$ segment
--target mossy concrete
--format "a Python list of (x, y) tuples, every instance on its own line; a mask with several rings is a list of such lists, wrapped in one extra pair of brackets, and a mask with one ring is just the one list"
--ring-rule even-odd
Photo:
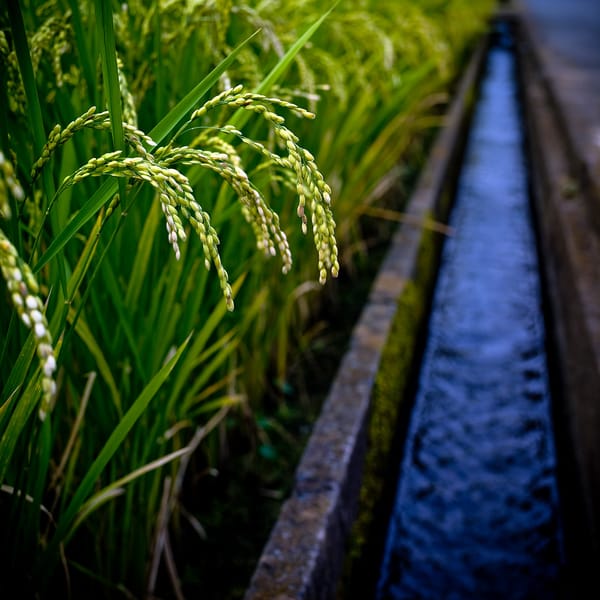
[(395, 455), (394, 448), (403, 430), (402, 422), (407, 420), (410, 409), (410, 385), (419, 355), (419, 338), (425, 323), (430, 293), (435, 274), (439, 243), (439, 236), (431, 232), (424, 232), (418, 258), (415, 279), (406, 283), (402, 294), (398, 300), (389, 338), (384, 346), (371, 397), (371, 411), (368, 429), (368, 443), (362, 484), (359, 499), (358, 513), (352, 528), (338, 595), (345, 598), (362, 598), (369, 597), (375, 583), (375, 567), (379, 562), (381, 534), (381, 526), (385, 527), (386, 502), (390, 480), (395, 474), (390, 457)]
[[(381, 483), (375, 472), (388, 460), (398, 412), (401, 408), (426, 311), (427, 299), (435, 274), (437, 249), (442, 236), (426, 226), (432, 220), (445, 220), (458, 166), (475, 90), (485, 54), (486, 41), (479, 46), (466, 70), (446, 118), (406, 209), (412, 223), (423, 223), (419, 226), (403, 224), (397, 231), (373, 285), (368, 301), (354, 330), (350, 343), (297, 470), (293, 489), (270, 536), (245, 596), (245, 600), (304, 600), (334, 598), (346, 558), (350, 535), (359, 542), (352, 552), (360, 554), (361, 543), (368, 538), (372, 511), (371, 498), (378, 495)], [(364, 478), (366, 460), (369, 475)], [(363, 497), (359, 520), (359, 500)]]

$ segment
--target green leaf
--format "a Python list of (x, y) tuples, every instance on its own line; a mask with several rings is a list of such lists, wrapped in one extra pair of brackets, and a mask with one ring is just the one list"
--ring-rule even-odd
[[(302, 48), (310, 39), (338, 4), (341, 0), (337, 0), (327, 12), (326, 12), (301, 35), (292, 45), (255, 90), (256, 93), (262, 94), (266, 94), (269, 90), (282, 76)], [(228, 123), (237, 128), (241, 128), (250, 117), (250, 113), (239, 108)]]
[(76, 41), (76, 45), (83, 73), (88, 89), (89, 96), (93, 98), (96, 89), (93, 63), (89, 52), (86, 38), (87, 32), (82, 20), (81, 12), (78, 0), (69, 0), (69, 4), (72, 14), (71, 22), (72, 22)]
[(149, 135), (159, 146), (164, 142), (169, 135), (177, 131), (180, 125), (188, 118), (190, 113), (198, 104), (200, 100), (212, 87), (218, 80), (221, 75), (237, 57), (241, 50), (261, 31), (257, 30), (238, 46), (179, 102), (151, 131)]
[(86, 322), (81, 316), (75, 321), (75, 310), (69, 311), (68, 319), (71, 324), (75, 322), (75, 330), (78, 336), (85, 345), (90, 353), (94, 358), (97, 368), (109, 389), (113, 403), (119, 415), (123, 413), (119, 391), (108, 362), (101, 348)]
[(37, 156), (41, 154), (45, 141), (44, 126), (42, 114), (30, 52), (22, 14), (17, 0), (9, 0), (7, 4), (14, 44), (20, 72), (27, 101), (27, 113), (30, 123), (30, 129), (32, 134), (34, 151)]
[(93, 512), (106, 502), (120, 495), (124, 492), (124, 486), (138, 478), (157, 469), (182, 456), (189, 453), (192, 449), (187, 446), (151, 462), (133, 471), (127, 475), (115, 481), (98, 492), (93, 495), (81, 508), (71, 529), (70, 536), (74, 532), (83, 521)]
[(0, 441), (0, 481), (3, 481), (5, 474), (19, 438), (27, 421), (37, 406), (41, 396), (41, 384), (40, 371), (38, 371), (36, 376), (31, 379), (23, 394), (19, 397), (13, 412), (6, 428), (3, 432)]
[(148, 277), (148, 272), (151, 265), (151, 253), (157, 230), (160, 222), (161, 212), (158, 203), (154, 203), (147, 212), (142, 230), (137, 242), (137, 250), (133, 265), (129, 278), (125, 300), (126, 306), (135, 306), (138, 301), (144, 280)]
[(42, 580), (50, 575), (59, 558), (59, 546), (67, 542), (73, 531), (73, 526), (81, 509), (105, 467), (117, 451), (134, 425), (144, 412), (181, 357), (190, 340), (191, 334), (181, 345), (173, 357), (155, 375), (134, 402), (112, 433), (95, 460), (90, 466), (84, 478), (75, 492), (71, 501), (58, 521), (55, 533), (48, 545), (38, 567), (38, 575)]
[[(98, 37), (100, 45), (105, 93), (107, 97), (114, 149), (125, 151), (121, 94), (117, 62), (112, 9), (112, 3), (104, 0), (95, 0), (95, 9)], [(119, 193), (121, 202), (125, 203), (126, 186), (121, 177), (118, 181)]]
[[(225, 302), (220, 302), (212, 311), (205, 321), (200, 331), (195, 334), (193, 343), (186, 359), (182, 365), (178, 370), (177, 376), (173, 385), (168, 407), (167, 415), (176, 401), (178, 402), (186, 387), (189, 386), (189, 382), (193, 377), (196, 366), (196, 358), (204, 349), (211, 335), (222, 321), (227, 313)], [(235, 281), (232, 286), (234, 297), (239, 290), (246, 276), (245, 273)]]
[[(249, 37), (237, 47), (178, 103), (150, 132), (150, 137), (160, 146), (170, 134), (174, 133), (202, 98), (218, 80), (221, 75), (237, 57), (242, 49), (257, 35), (258, 31)], [(61, 251), (64, 247), (76, 234), (118, 191), (118, 182), (112, 178), (104, 182), (88, 201), (71, 219), (64, 229), (58, 233), (46, 251), (33, 268), (34, 274), (40, 270)]]
[[(25, 28), (22, 14), (17, 0), (9, 0), (8, 9), (17, 59), (27, 101), (27, 111), (33, 142), (33, 149), (36, 156), (40, 156), (45, 143), (45, 130), (40, 102)], [(45, 195), (41, 208), (42, 212), (46, 210), (47, 203), (55, 196), (55, 187), (51, 174), (48, 169), (43, 169), (42, 178)], [(65, 264), (61, 261), (58, 266), (61, 288), (66, 289), (66, 277)], [(53, 215), (52, 219), (53, 229), (57, 230), (57, 217)]]
[(326, 12), (301, 35), (288, 50), (278, 63), (264, 79), (256, 89), (256, 93), (266, 93), (276, 81), (278, 81), (298, 53), (319, 28), (339, 3), (341, 0), (337, 0), (327, 12)]
[(117, 62), (112, 9), (112, 3), (104, 0), (95, 0), (95, 10), (98, 36), (100, 43), (105, 93), (107, 97), (114, 146), (115, 150), (125, 150), (121, 97)]

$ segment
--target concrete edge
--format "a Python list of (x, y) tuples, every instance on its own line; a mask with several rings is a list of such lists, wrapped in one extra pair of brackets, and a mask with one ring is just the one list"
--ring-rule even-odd
[(568, 115), (562, 113), (553, 88), (541, 63), (541, 49), (528, 21), (519, 9), (514, 15), (518, 40), (518, 58), (530, 155), (532, 195), (541, 246), (553, 341), (557, 355), (555, 365), (560, 392), (555, 413), (555, 426), (559, 451), (559, 475), (564, 515), (568, 576), (577, 598), (600, 597), (600, 588), (595, 571), (600, 563), (600, 351), (600, 241), (589, 214), (593, 191), (581, 166), (584, 160), (577, 154), (576, 145), (568, 139)]
[[(367, 433), (372, 393), (384, 350), (392, 329), (399, 299), (418, 274), (418, 260), (425, 229), (404, 224), (398, 228), (374, 283), (367, 303), (353, 332), (349, 348), (343, 359), (296, 472), (294, 489), (281, 510), (245, 595), (245, 600), (296, 600), (334, 597), (343, 566), (348, 536), (356, 516), (364, 462), (368, 444)], [(475, 51), (458, 87), (449, 111), (406, 209), (412, 220), (424, 223), (429, 219), (445, 220), (448, 207), (443, 198), (448, 186), (453, 184), (460, 161), (465, 128), (486, 54), (488, 39), (486, 35)]]
[(519, 27), (526, 40), (526, 46), (532, 53), (531, 57), (536, 66), (537, 81), (544, 88), (547, 95), (548, 108), (552, 112), (555, 125), (560, 136), (562, 145), (565, 149), (565, 158), (573, 178), (583, 193), (588, 214), (588, 218), (595, 228), (597, 234), (600, 234), (600, 169), (587, 158), (573, 122), (569, 117), (567, 105), (561, 96), (560, 83), (553, 75), (551, 59), (544, 50), (545, 46), (532, 15), (529, 14), (524, 0), (513, 0), (514, 4), (507, 12), (508, 16), (519, 22)]

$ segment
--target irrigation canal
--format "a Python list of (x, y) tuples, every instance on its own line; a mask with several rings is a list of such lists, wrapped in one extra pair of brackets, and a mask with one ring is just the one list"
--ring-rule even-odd
[(527, 169), (512, 42), (507, 28), (494, 35), (468, 139), (450, 223), (455, 232), (444, 246), (415, 401), (405, 444), (396, 495), (377, 591), (378, 599), (557, 598), (563, 554), (550, 392), (536, 238), (530, 213)]

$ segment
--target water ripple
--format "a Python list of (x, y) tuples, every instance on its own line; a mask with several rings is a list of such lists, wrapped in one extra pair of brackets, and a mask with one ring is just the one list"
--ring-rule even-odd
[(562, 560), (554, 450), (535, 239), (529, 218), (527, 179), (514, 77), (514, 58), (510, 48), (500, 45), (491, 49), (451, 220), (456, 233), (445, 245), (430, 323), (430, 331), (403, 461), (378, 592), (379, 599), (554, 598)]

